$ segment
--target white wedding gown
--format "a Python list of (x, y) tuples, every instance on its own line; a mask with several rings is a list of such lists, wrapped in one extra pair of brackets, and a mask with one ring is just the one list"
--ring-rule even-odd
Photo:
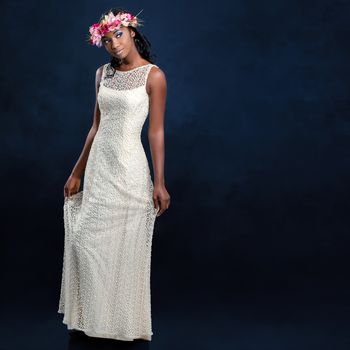
[(63, 209), (65, 234), (62, 279), (58, 313), (64, 314), (63, 323), (70, 329), (80, 330), (89, 336), (131, 341), (138, 338), (148, 340), (152, 339), (150, 276), (152, 237), (157, 211), (153, 204), (153, 184), (147, 159), (141, 141), (141, 131), (149, 111), (149, 97), (146, 91), (146, 83), (148, 75), (154, 64), (149, 64), (126, 71), (115, 71), (108, 62), (104, 67), (97, 99), (101, 113), (100, 124), (92, 144), (85, 170), (83, 190), (65, 199)]

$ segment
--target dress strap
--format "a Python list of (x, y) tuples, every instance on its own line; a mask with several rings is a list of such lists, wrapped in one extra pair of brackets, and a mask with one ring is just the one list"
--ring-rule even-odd
[(106, 69), (108, 64), (109, 63), (104, 64), (102, 69), (101, 82), (105, 77), (106, 73)]
[(160, 68), (155, 64), (150, 64), (146, 66), (148, 67), (147, 68), (145, 74), (144, 85), (146, 85), (147, 84), (148, 76), (153, 66), (154, 67)]
[(150, 64), (149, 67), (149, 72), (153, 66), (154, 67), (160, 68), (155, 64)]

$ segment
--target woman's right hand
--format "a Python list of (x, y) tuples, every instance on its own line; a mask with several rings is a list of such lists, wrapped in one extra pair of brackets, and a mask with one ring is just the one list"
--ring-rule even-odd
[(80, 178), (75, 176), (71, 174), (68, 179), (64, 187), (64, 197), (70, 197), (70, 196), (75, 194), (79, 191), (81, 180)]

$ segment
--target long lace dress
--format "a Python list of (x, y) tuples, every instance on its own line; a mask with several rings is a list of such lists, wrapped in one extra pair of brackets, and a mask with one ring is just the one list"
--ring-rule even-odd
[(152, 236), (157, 212), (153, 204), (153, 186), (148, 162), (141, 141), (141, 131), (149, 111), (149, 97), (146, 91), (146, 83), (148, 75), (154, 64), (147, 64), (128, 71), (115, 71), (108, 62), (104, 67), (97, 99), (101, 113), (100, 124), (92, 144), (85, 170), (83, 190), (65, 199), (63, 207), (65, 236), (62, 278), (58, 313), (64, 313), (63, 323), (70, 329), (82, 330), (89, 336), (108, 338), (130, 341), (138, 338), (152, 340), (150, 276)]

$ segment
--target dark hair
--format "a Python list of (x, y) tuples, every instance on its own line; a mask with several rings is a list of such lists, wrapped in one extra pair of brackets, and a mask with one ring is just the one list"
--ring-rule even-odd
[[(150, 50), (151, 52), (151, 44), (144, 34), (141, 33), (137, 28), (130, 26), (127, 27), (135, 33), (134, 39), (135, 45), (141, 57), (147, 60), (151, 63), (155, 63), (153, 59), (154, 55), (151, 55)], [(129, 13), (129, 12), (121, 8), (113, 8), (109, 10), (104, 12), (101, 16), (99, 20), (100, 23), (102, 19), (103, 19), (106, 14), (107, 16), (109, 12), (112, 12), (115, 16), (119, 13)], [(118, 58), (111, 56), (111, 60), (110, 63), (113, 68), (117, 68), (121, 65), (121, 61)]]

